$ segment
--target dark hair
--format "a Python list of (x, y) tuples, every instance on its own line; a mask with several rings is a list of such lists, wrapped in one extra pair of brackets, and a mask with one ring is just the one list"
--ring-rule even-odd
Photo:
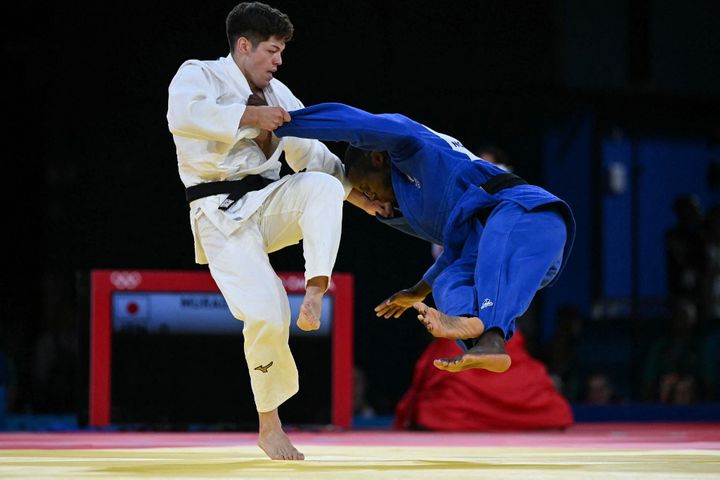
[(345, 175), (348, 176), (351, 169), (354, 169), (361, 172), (361, 174), (367, 171), (370, 164), (371, 155), (371, 151), (360, 149), (349, 144), (344, 155), (343, 161), (345, 168)]
[(226, 32), (231, 52), (233, 51), (238, 37), (247, 37), (254, 47), (273, 36), (283, 38), (287, 43), (292, 39), (294, 28), (288, 16), (276, 9), (260, 2), (243, 2), (238, 4), (231, 10), (226, 19)]
[(488, 154), (492, 155), (497, 163), (505, 165), (511, 165), (509, 157), (505, 151), (497, 146), (496, 145), (488, 144), (489, 145), (484, 145), (475, 152), (479, 157), (483, 158), (483, 154)]
[(694, 194), (682, 194), (675, 197), (673, 201), (673, 208), (676, 214), (680, 215), (687, 212), (692, 211), (699, 211), (701, 208), (700, 201), (698, 196)]

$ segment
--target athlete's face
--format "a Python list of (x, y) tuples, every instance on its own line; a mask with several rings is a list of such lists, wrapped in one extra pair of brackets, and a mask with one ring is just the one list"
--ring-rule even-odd
[(254, 91), (266, 88), (282, 63), (282, 53), (285, 48), (285, 43), (284, 39), (274, 36), (256, 45), (252, 45), (250, 41), (243, 37), (239, 37), (236, 49), (236, 61), (238, 65)]
[(373, 160), (371, 165), (364, 169), (351, 169), (348, 179), (353, 187), (366, 195), (369, 199), (384, 202), (395, 203), (395, 197), (392, 185), (390, 168), (383, 154), (379, 152), (372, 152)]

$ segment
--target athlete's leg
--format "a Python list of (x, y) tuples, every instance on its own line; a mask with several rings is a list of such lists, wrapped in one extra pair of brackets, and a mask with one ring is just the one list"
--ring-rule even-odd
[(487, 328), (499, 328), (504, 334), (505, 340), (509, 340), (514, 332), (516, 319), (526, 312), (539, 289), (547, 283), (547, 275), (549, 271), (557, 273), (557, 265), (561, 261), (567, 233), (565, 224), (560, 212), (548, 207), (538, 210), (528, 211), (514, 202), (503, 202), (496, 207), (486, 224), (479, 245), (480, 254), (475, 268), (475, 285), (480, 315)]
[(526, 311), (538, 290), (547, 283), (547, 275), (549, 271), (557, 272), (557, 266), (562, 254), (566, 238), (566, 228), (560, 214), (550, 208), (529, 212), (517, 204), (505, 202), (498, 205), (488, 220), (480, 239), (479, 248), (480, 253), (475, 270), (475, 284), (479, 315), (483, 322), (486, 331), (466, 353), (450, 359), (439, 359), (434, 363), (438, 368), (455, 371), (471, 368), (483, 368), (493, 371), (503, 371), (510, 367), (510, 359), (504, 349), (504, 342), (512, 337), (515, 327), (515, 319)]
[(244, 348), (256, 407), (259, 414), (260, 427), (258, 444), (271, 459), (302, 459), (303, 455), (294, 448), (281, 426), (277, 411), (278, 407), (298, 391), (298, 372), (288, 344), (289, 334), (290, 310), (287, 296), (281, 281), (271, 267), (258, 224), (259, 216), (258, 212), (248, 219), (231, 236), (226, 236), (216, 228), (209, 219), (202, 215), (197, 219), (202, 245), (208, 259), (210, 271), (235, 317), (243, 321)]
[(329, 285), (340, 242), (344, 191), (339, 180), (327, 174), (319, 172), (306, 172), (294, 175), (267, 200), (263, 208), (261, 227), (263, 235), (267, 242), (266, 249), (271, 252), (299, 242), (302, 238), (305, 263), (306, 293), (297, 322), (298, 326), (304, 330), (314, 330), (320, 328), (320, 322), (323, 296)]

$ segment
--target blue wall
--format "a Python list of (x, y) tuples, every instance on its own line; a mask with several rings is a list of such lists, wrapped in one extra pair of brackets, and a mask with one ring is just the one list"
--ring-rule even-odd
[[(663, 299), (667, 293), (664, 245), (664, 232), (676, 222), (672, 205), (677, 195), (696, 194), (706, 210), (712, 205), (713, 197), (705, 178), (712, 158), (712, 150), (702, 138), (680, 138), (641, 137), (639, 138), (602, 139), (602, 159), (604, 172), (623, 169), (627, 180), (626, 190), (615, 194), (605, 190), (602, 202), (602, 295), (607, 298), (628, 298), (632, 293), (633, 264), (633, 224), (637, 222), (637, 241), (638, 293), (641, 300), (650, 301)], [(633, 195), (637, 195), (637, 212), (632, 211)]]
[(543, 186), (569, 203), (574, 213), (577, 225), (577, 234), (570, 260), (558, 281), (555, 285), (541, 291), (538, 297), (541, 301), (542, 330), (541, 335), (543, 340), (547, 340), (553, 332), (555, 315), (558, 307), (567, 303), (579, 305), (586, 314), (590, 308), (591, 298), (592, 241), (591, 235), (592, 189), (592, 178), (591, 171), (593, 120), (590, 115), (579, 114), (548, 128), (544, 142), (544, 179)]
[[(664, 233), (675, 221), (672, 204), (677, 195), (695, 193), (706, 211), (719, 200), (718, 193), (711, 190), (707, 182), (707, 171), (713, 160), (720, 160), (720, 147), (711, 145), (702, 137), (642, 134), (632, 136), (619, 130), (598, 133), (596, 120), (589, 114), (575, 114), (547, 127), (544, 144), (544, 186), (570, 203), (575, 213), (578, 232), (572, 256), (562, 277), (554, 287), (542, 291), (542, 334), (544, 341), (553, 333), (556, 310), (564, 303), (577, 304), (586, 315), (590, 315), (597, 301), (615, 300), (627, 303), (633, 294), (633, 283), (637, 282), (638, 301), (650, 304), (661, 302), (666, 294), (666, 278), (664, 248)], [(597, 215), (601, 218), (597, 229), (593, 230)], [(593, 283), (597, 279), (599, 287), (593, 292)], [(634, 233), (638, 237), (634, 249)], [(595, 168), (594, 162), (600, 162), (599, 168)], [(621, 188), (613, 191), (612, 185)]]

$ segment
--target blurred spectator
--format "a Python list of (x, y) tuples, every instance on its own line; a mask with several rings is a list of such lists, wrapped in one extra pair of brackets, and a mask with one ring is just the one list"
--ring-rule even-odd
[(7, 386), (9, 382), (9, 367), (7, 357), (4, 351), (0, 348), (0, 431), (4, 430), (6, 422), (5, 420), (7, 411), (7, 393), (8, 389)]
[(40, 413), (63, 413), (76, 411), (78, 336), (76, 320), (71, 302), (66, 300), (72, 298), (72, 283), (59, 274), (52, 272), (45, 272), (43, 280), (45, 302), (41, 328), (35, 339), (32, 377), (32, 409)]
[(701, 313), (703, 317), (703, 329), (706, 334), (720, 333), (720, 205), (715, 205), (708, 212), (705, 218), (705, 229), (704, 270), (701, 284), (703, 288)]
[(375, 410), (369, 402), (367, 398), (367, 378), (365, 372), (359, 366), (354, 366), (353, 371), (353, 415), (365, 418), (371, 418), (375, 416)]
[(669, 331), (651, 344), (646, 355), (643, 371), (644, 400), (675, 403), (679, 397), (684, 401), (705, 401), (713, 396), (714, 386), (717, 381), (716, 377), (717, 367), (710, 344), (697, 334), (698, 312), (696, 304), (689, 300), (680, 298), (672, 301)]
[(12, 321), (5, 317), (4, 322), (0, 322), (0, 429), (2, 429), (2, 418), (5, 413), (14, 412), (17, 394), (17, 377), (16, 360), (20, 346), (20, 336)]
[(552, 337), (546, 345), (543, 359), (556, 386), (570, 401), (578, 401), (581, 388), (581, 384), (577, 358), (577, 347), (579, 338), (582, 331), (584, 321), (578, 305), (567, 304), (559, 307), (557, 312), (556, 327)]
[(665, 244), (668, 287), (668, 292), (670, 299), (687, 298), (699, 305), (701, 288), (700, 282), (704, 266), (705, 239), (703, 228), (703, 212), (698, 198), (694, 195), (684, 195), (676, 197), (673, 206), (676, 217), (676, 223), (665, 232)]
[(9, 340), (10, 335), (6, 331), (7, 325), (3, 324), (4, 328), (0, 328), (0, 431), (5, 430), (5, 423), (6, 415), (14, 410), (15, 405), (17, 383), (13, 358), (13, 353), (10, 349)]
[(75, 410), (76, 386), (76, 355), (77, 341), (72, 332), (58, 331), (48, 328), (39, 334), (34, 346), (33, 373), (32, 393), (34, 397), (32, 401), (33, 409), (40, 413), (67, 413)]
[(475, 154), (481, 158), (500, 167), (501, 168), (509, 172), (514, 172), (514, 167), (507, 153), (502, 149), (494, 145), (485, 145), (477, 150)]
[(674, 371), (663, 376), (660, 381), (659, 390), (659, 399), (661, 403), (680, 404), (691, 404), (697, 401), (698, 393), (697, 391), (698, 387), (696, 378), (692, 375), (687, 375), (681, 376)]
[(613, 383), (608, 375), (600, 372), (597, 372), (590, 375), (587, 379), (585, 387), (585, 394), (584, 403), (591, 405), (607, 405), (617, 403), (618, 401)]
[(533, 299), (526, 312), (516, 319), (516, 328), (522, 332), (525, 338), (526, 348), (529, 354), (534, 358), (543, 361), (543, 347), (540, 338), (541, 334), (538, 318), (538, 301)]

